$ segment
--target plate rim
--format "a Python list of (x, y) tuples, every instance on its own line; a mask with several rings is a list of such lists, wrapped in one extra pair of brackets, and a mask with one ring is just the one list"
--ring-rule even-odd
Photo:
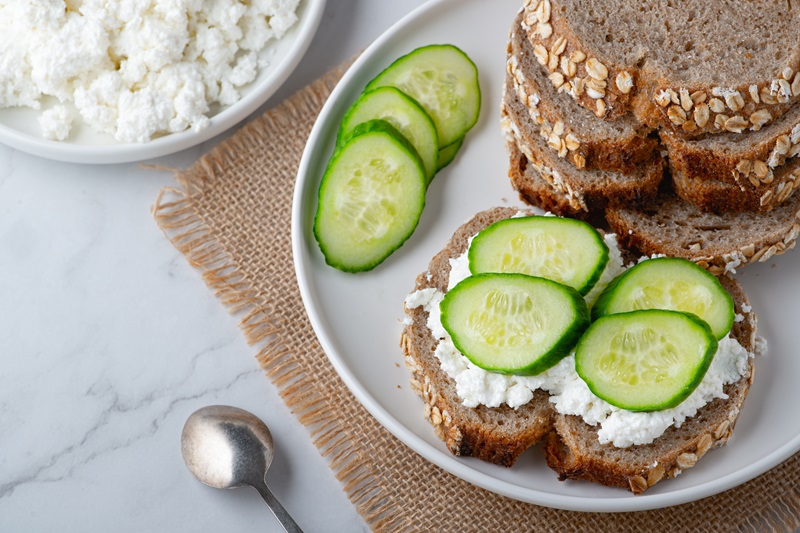
[(190, 129), (168, 134), (143, 143), (122, 143), (106, 145), (86, 144), (75, 144), (36, 137), (0, 123), (0, 142), (12, 148), (32, 155), (62, 162), (88, 164), (113, 164), (138, 162), (172, 154), (193, 147), (221, 134), (246, 119), (272, 96), (285, 82), (302, 60), (319, 28), (327, 0), (302, 0), (299, 8), (305, 11), (291, 30), (296, 34), (284, 58), (250, 91), (239, 100), (211, 117), (209, 126), (197, 132)]
[(344, 94), (352, 78), (356, 77), (362, 68), (380, 54), (385, 45), (426, 13), (442, 4), (452, 3), (457, 10), (461, 0), (429, 0), (396, 22), (371, 43), (345, 73), (325, 102), (308, 137), (298, 168), (293, 196), (291, 225), (293, 262), (303, 304), (313, 329), (330, 363), (353, 395), (381, 425), (413, 451), (442, 469), (476, 486), (516, 500), (563, 510), (590, 512), (631, 512), (659, 509), (692, 502), (732, 489), (770, 470), (800, 450), (800, 434), (765, 457), (751, 463), (748, 467), (697, 485), (665, 493), (613, 498), (603, 498), (557, 494), (534, 489), (529, 489), (476, 470), (463, 463), (464, 459), (435, 448), (389, 414), (361, 384), (348, 367), (325, 332), (322, 319), (315, 309), (313, 291), (309, 282), (310, 261), (305, 247), (306, 241), (303, 226), (303, 198), (308, 187), (310, 165), (315, 156), (313, 152), (338, 101)]

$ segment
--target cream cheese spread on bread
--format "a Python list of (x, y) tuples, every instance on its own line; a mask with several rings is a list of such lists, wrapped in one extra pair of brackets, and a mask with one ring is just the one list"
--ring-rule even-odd
[[(445, 293), (429, 287), (410, 294), (404, 304), (409, 308), (422, 307), (428, 314), (427, 325), (434, 337), (439, 340), (435, 352), (443, 370), (456, 382), (457, 393), (466, 407), (498, 407), (503, 404), (516, 408), (530, 401), (536, 388), (551, 393), (550, 401), (559, 413), (580, 416), (589, 426), (601, 425), (597, 435), (601, 444), (610, 443), (619, 448), (650, 443), (660, 436), (673, 424), (678, 427), (714, 398), (725, 398), (724, 385), (736, 382), (747, 373), (749, 353), (729, 335), (720, 341), (718, 350), (711, 365), (697, 389), (682, 403), (671, 409), (649, 412), (632, 412), (612, 406), (594, 395), (575, 370), (574, 356), (570, 355), (548, 370), (536, 376), (520, 376), (499, 374), (487, 371), (476, 366), (457, 350), (441, 322), (439, 305)], [(625, 270), (615, 234), (608, 234), (603, 237), (609, 249), (609, 262), (595, 287), (585, 296), (590, 306), (611, 280)], [(449, 289), (470, 275), (467, 252), (450, 261)]]

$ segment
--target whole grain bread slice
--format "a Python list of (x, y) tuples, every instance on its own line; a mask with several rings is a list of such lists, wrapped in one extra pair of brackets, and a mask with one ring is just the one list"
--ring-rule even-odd
[(760, 213), (770, 211), (788, 199), (800, 185), (800, 159), (794, 159), (771, 172), (769, 178), (762, 181), (754, 180), (754, 182), (743, 180), (738, 185), (708, 177), (690, 176), (674, 166), (670, 158), (671, 173), (673, 189), (679, 197), (697, 206), (700, 210), (718, 213), (748, 211)]
[[(707, 404), (679, 427), (672, 426), (652, 443), (621, 448), (598, 442), (597, 428), (586, 424), (579, 416), (555, 414), (555, 431), (548, 435), (545, 447), (545, 454), (548, 465), (558, 473), (561, 480), (576, 479), (593, 481), (604, 485), (626, 488), (637, 495), (664, 479), (673, 478), (684, 470), (693, 466), (710, 450), (727, 442), (753, 379), (754, 374), (753, 357), (748, 361), (748, 373), (737, 382), (726, 385), (723, 389), (728, 399), (716, 399)], [(734, 324), (731, 334), (750, 354), (755, 352), (756, 315), (750, 310), (747, 298), (738, 282), (728, 276), (721, 276), (720, 281), (734, 299), (736, 311), (744, 319)]]
[(540, 135), (558, 156), (571, 162), (579, 169), (597, 169), (628, 174), (636, 172), (637, 165), (649, 161), (658, 145), (657, 139), (648, 135), (653, 130), (640, 124), (630, 112), (614, 122), (600, 120), (591, 112), (575, 103), (566, 92), (557, 90), (549, 81), (544, 70), (539, 67), (529, 40), (520, 25), (522, 15), (518, 14), (510, 30), (507, 63), (507, 78), (510, 90), (514, 90), (520, 102), (525, 105), (530, 116), (529, 129), (525, 132), (527, 136)]
[[(572, 163), (561, 158), (548, 146), (548, 142), (539, 135), (525, 105), (520, 101), (519, 96), (513, 89), (513, 81), (507, 76), (503, 103), (501, 107), (501, 123), (510, 151), (514, 145), (529, 158), (528, 170), (535, 173), (546, 181), (566, 199), (572, 213), (602, 211), (606, 205), (640, 203), (655, 196), (663, 176), (664, 161), (658, 153), (651, 154), (650, 159), (637, 165), (630, 174), (592, 169), (579, 169)], [(524, 183), (527, 172), (519, 175), (523, 179), (511, 183), (520, 193), (531, 188)]]
[[(524, 451), (538, 442), (552, 430), (553, 411), (546, 392), (538, 390), (530, 402), (516, 409), (504, 405), (496, 408), (481, 406), (474, 408), (465, 407), (457, 394), (455, 382), (443, 371), (434, 353), (437, 343), (427, 326), (428, 313), (419, 307), (406, 310), (408, 320), (402, 334), (401, 344), (406, 364), (411, 373), (411, 388), (424, 400), (424, 416), (433, 425), (437, 436), (445, 442), (449, 450), (455, 455), (475, 457), (501, 466), (511, 466)], [(446, 293), (450, 272), (449, 259), (454, 259), (466, 251), (469, 245), (469, 238), (496, 221), (514, 216), (519, 210), (508, 208), (495, 208), (480, 213), (458, 229), (442, 251), (433, 258), (427, 270), (417, 277), (414, 290), (433, 288)]]
[(566, 90), (583, 106), (612, 121), (632, 110), (642, 122), (653, 127), (663, 126), (677, 133), (693, 136), (709, 132), (738, 131), (763, 126), (764, 110), (774, 119), (784, 113), (800, 96), (800, 43), (795, 29), (800, 27), (800, 9), (785, 0), (766, 0), (759, 2), (685, 1), (657, 0), (650, 2), (595, 2), (591, 0), (525, 0), (523, 22), (540, 64), (549, 71), (552, 85)]
[(775, 174), (783, 165), (795, 160), (800, 153), (800, 104), (796, 106), (772, 123), (756, 132), (718, 134), (690, 140), (666, 131), (660, 131), (660, 137), (668, 152), (671, 167), (688, 179), (713, 179), (735, 185), (749, 185), (756, 187), (769, 184), (774, 180)]
[(606, 208), (606, 218), (610, 226), (617, 234), (623, 246), (644, 255), (663, 254), (689, 259), (717, 275), (732, 271), (741, 266), (755, 262), (763, 262), (794, 247), (800, 230), (800, 195), (795, 194), (767, 213), (742, 212), (717, 214), (700, 211), (696, 206), (679, 198), (671, 193), (664, 193), (645, 207), (617, 206)]

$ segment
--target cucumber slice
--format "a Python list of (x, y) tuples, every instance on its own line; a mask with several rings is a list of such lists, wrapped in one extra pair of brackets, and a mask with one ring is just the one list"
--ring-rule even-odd
[(601, 294), (591, 310), (594, 319), (606, 315), (642, 309), (665, 309), (692, 313), (708, 323), (716, 339), (721, 339), (727, 335), (732, 326), (735, 316), (733, 299), (722, 286), (717, 278), (691, 261), (679, 258), (656, 258), (641, 262), (613, 280)]
[(473, 240), (468, 253), (470, 271), (474, 274), (489, 272), (514, 272), (547, 278), (572, 287), (584, 295), (588, 293), (600, 277), (608, 262), (609, 250), (597, 230), (585, 222), (566, 218), (543, 216), (503, 219), (482, 230)]
[(535, 375), (551, 367), (568, 354), (589, 323), (589, 315), (585, 301), (574, 289), (546, 279), (520, 274), (480, 274), (465, 279), (445, 295), (440, 305), (442, 323), (458, 350), (477, 366), (492, 372), (521, 375)]
[(360, 272), (374, 268), (405, 242), (415, 229), (424, 206), (427, 181), (423, 165), (414, 149), (398, 131), (385, 121), (375, 120), (357, 126), (342, 147), (331, 158), (320, 185), (318, 206), (313, 229), (316, 238), (328, 264), (345, 272)]
[(575, 354), (576, 371), (595, 395), (612, 405), (631, 411), (655, 411), (674, 407), (687, 398), (701, 382), (717, 350), (717, 342), (707, 324), (695, 316), (683, 312), (660, 310), (642, 310), (603, 317), (592, 324), (578, 343)]
[(358, 124), (375, 119), (382, 119), (390, 123), (412, 144), (422, 160), (426, 170), (428, 181), (432, 179), (437, 170), (438, 152), (438, 136), (436, 128), (431, 119), (418, 103), (394, 87), (382, 87), (372, 91), (362, 94), (346, 114), (341, 124), (337, 139), (337, 147), (341, 146), (344, 140)]
[(462, 137), (455, 142), (447, 146), (440, 149), (438, 154), (437, 171), (438, 171), (449, 165), (455, 158), (461, 147), (463, 145), (464, 137)]
[(451, 45), (432, 45), (419, 48), (395, 61), (367, 85), (366, 92), (384, 86), (396, 87), (420, 103), (433, 120), (438, 130), (440, 146), (447, 146), (455, 142), (467, 132), (477, 121), (480, 108), (481, 98), (477, 69), (469, 57), (456, 47)]

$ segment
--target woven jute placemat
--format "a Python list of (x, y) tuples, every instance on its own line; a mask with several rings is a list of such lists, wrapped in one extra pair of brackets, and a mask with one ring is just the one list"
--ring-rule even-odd
[(737, 488), (697, 502), (655, 511), (611, 514), (567, 512), (523, 503), (477, 488), (427, 462), (384, 429), (351, 394), (328, 361), (305, 314), (293, 268), (290, 227), (292, 197), (297, 167), (307, 138), (320, 109), (344, 70), (338, 68), (250, 123), (189, 168), (176, 174), (178, 186), (162, 190), (154, 205), (155, 218), (167, 236), (196, 268), (230, 311), (242, 315), (241, 327), (248, 341), (256, 347), (258, 361), (299, 420), (303, 423), (355, 506), (371, 528), (382, 531), (531, 531), (560, 533), (582, 531), (790, 531), (800, 524), (800, 453), (769, 472)]

